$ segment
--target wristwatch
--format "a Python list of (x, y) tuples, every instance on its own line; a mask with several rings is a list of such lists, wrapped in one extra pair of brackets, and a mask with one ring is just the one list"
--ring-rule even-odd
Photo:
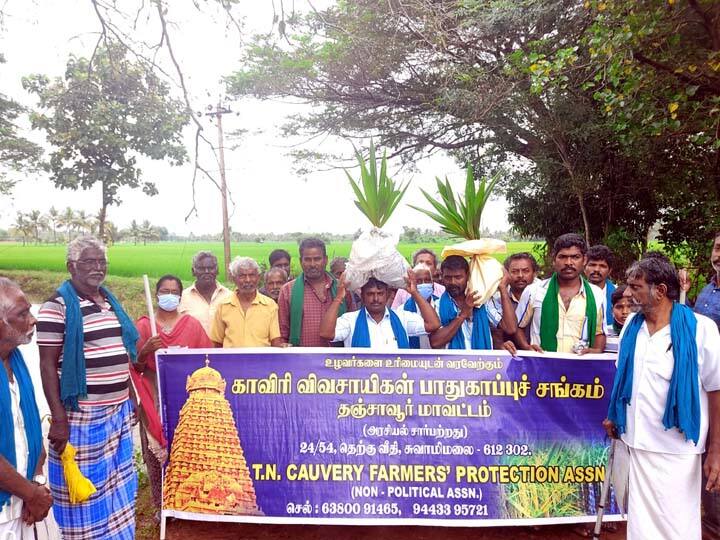
[(32, 482), (40, 486), (45, 486), (47, 483), (47, 479), (44, 475), (40, 474), (33, 476)]

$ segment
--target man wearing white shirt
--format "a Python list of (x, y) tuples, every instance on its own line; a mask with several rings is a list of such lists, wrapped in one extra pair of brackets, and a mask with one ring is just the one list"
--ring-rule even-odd
[(670, 261), (646, 258), (630, 267), (627, 276), (627, 286), (640, 312), (628, 318), (621, 335), (618, 369), (604, 426), (610, 436), (622, 438), (630, 451), (627, 539), (700, 540), (701, 457), (707, 446), (705, 469), (708, 480), (704, 488), (711, 491), (720, 491), (720, 334), (712, 321), (677, 303), (679, 296), (679, 281)]
[(409, 338), (434, 332), (439, 328), (440, 323), (435, 311), (425, 299), (419, 294), (414, 273), (409, 269), (407, 290), (415, 301), (418, 309), (418, 313), (402, 310), (388, 309), (386, 305), (388, 288), (387, 284), (372, 278), (361, 288), (362, 310), (346, 313), (339, 317), (340, 299), (344, 298), (346, 284), (342, 276), (339, 282), (338, 293), (321, 321), (320, 330), (320, 337), (335, 342), (344, 342), (345, 347), (369, 347), (375, 349), (390, 349), (409, 348)]
[(45, 518), (53, 502), (44, 476), (40, 475), (45, 457), (40, 426), (40, 421), (30, 375), (17, 346), (30, 343), (36, 321), (30, 311), (30, 305), (22, 292), (16, 284), (6, 278), (0, 277), (0, 358), (2, 362), (0, 377), (0, 539), (20, 540), (23, 530), (23, 524), (30, 525)]

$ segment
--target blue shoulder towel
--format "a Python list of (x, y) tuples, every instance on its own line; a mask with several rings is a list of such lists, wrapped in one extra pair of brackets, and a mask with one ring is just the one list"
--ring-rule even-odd
[[(481, 306), (473, 308), (473, 325), (471, 337), (471, 348), (479, 350), (492, 350), (492, 342), (489, 321), (485, 304)], [(442, 326), (446, 326), (459, 315), (457, 307), (447, 291), (440, 298), (439, 314)], [(449, 349), (465, 349), (465, 341), (462, 328), (460, 328), (450, 342), (448, 346)]]
[[(23, 417), (24, 428), (29, 450), (27, 471), (18, 471), (30, 480), (34, 477), (42, 447), (42, 441), (41, 424), (31, 377), (21, 353), (17, 347), (12, 352), (10, 358), (10, 364), (16, 384), (19, 386), (20, 398), (20, 406)], [(15, 450), (14, 423), (12, 412), (12, 404), (9, 386), (9, 381), (5, 367), (0, 364), (0, 435), (0, 453), (13, 467), (17, 468), (17, 463)], [(0, 491), (0, 508), (9, 503), (12, 494), (5, 491)]]
[[(367, 318), (367, 312), (364, 306), (359, 312), (356, 320), (351, 343), (351, 347), (363, 347), (367, 348), (371, 346)], [(388, 309), (392, 330), (399, 349), (409, 349), (409, 342), (407, 333), (398, 315), (392, 309)]]
[[(84, 337), (83, 320), (77, 293), (70, 280), (66, 280), (57, 290), (65, 302), (65, 334), (63, 348), (63, 357), (60, 381), (60, 398), (67, 410), (79, 410), (78, 399), (87, 397), (86, 374), (86, 367), (84, 353)], [(106, 298), (117, 318), (122, 330), (122, 341), (133, 364), (137, 362), (137, 354), (136, 345), (139, 335), (132, 321), (119, 302), (106, 288), (100, 286), (100, 291)]]
[[(691, 309), (674, 301), (672, 309), (670, 327), (674, 366), (668, 390), (663, 418), (663, 426), (667, 429), (676, 428), (685, 435), (685, 440), (691, 440), (697, 445), (699, 439), (700, 423), (700, 394), (698, 376), (698, 353), (696, 340), (697, 320)], [(608, 419), (614, 423), (619, 434), (626, 432), (626, 407), (631, 401), (633, 382), (634, 358), (637, 336), (645, 318), (642, 313), (637, 313), (626, 325), (625, 332), (621, 341), (617, 371), (609, 404)]]

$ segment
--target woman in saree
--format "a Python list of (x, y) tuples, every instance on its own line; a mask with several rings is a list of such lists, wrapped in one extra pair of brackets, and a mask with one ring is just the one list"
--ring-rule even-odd
[(137, 344), (138, 362), (131, 365), (130, 374), (141, 405), (138, 410), (141, 427), (140, 432), (143, 458), (146, 465), (154, 503), (159, 510), (161, 506), (162, 490), (161, 480), (162, 466), (167, 457), (166, 443), (158, 410), (157, 373), (155, 359), (155, 352), (160, 349), (173, 347), (210, 348), (212, 344), (200, 323), (190, 315), (179, 313), (178, 308), (183, 287), (180, 279), (173, 275), (165, 275), (156, 283), (156, 293), (158, 309), (154, 313), (157, 335), (152, 335), (151, 319), (147, 316), (142, 316), (135, 323), (140, 336)]

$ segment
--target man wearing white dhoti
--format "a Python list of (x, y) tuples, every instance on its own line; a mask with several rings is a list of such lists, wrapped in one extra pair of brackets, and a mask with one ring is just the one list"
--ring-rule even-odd
[(627, 540), (701, 540), (700, 509), (701, 457), (707, 445), (708, 454), (705, 465), (708, 480), (705, 489), (720, 491), (720, 336), (716, 324), (679, 303), (679, 284), (675, 269), (669, 261), (651, 257), (633, 264), (627, 272), (627, 285), (640, 312), (628, 319), (621, 334), (618, 368), (611, 397), (608, 418), (603, 424), (612, 437), (620, 436), (630, 450), (628, 519)]

